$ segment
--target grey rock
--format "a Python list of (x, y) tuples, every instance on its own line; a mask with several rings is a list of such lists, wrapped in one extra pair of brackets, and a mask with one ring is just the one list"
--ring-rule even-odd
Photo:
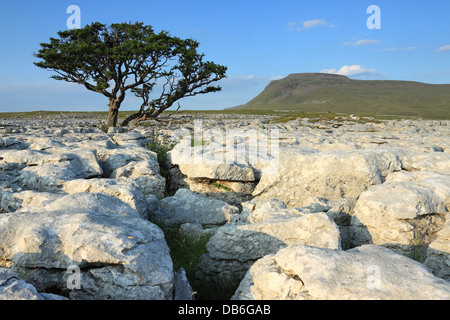
[(389, 173), (401, 169), (400, 152), (395, 150), (379, 149), (372, 149), (353, 151), (336, 150), (312, 153), (307, 153), (300, 151), (281, 149), (278, 169), (276, 174), (263, 175), (253, 194), (256, 198), (263, 199), (275, 198), (285, 203), (289, 206), (302, 207), (309, 205), (308, 201), (309, 197), (318, 197), (332, 199), (357, 197), (362, 192), (372, 185), (381, 184)]
[(22, 208), (23, 207), (40, 206), (58, 199), (63, 196), (59, 194), (50, 193), (46, 192), (39, 192), (26, 190), (26, 191), (15, 192), (5, 191), (1, 192), (0, 201), (0, 207), (9, 212), (13, 212)]
[(431, 269), (433, 273), (437, 276), (450, 281), (450, 245), (449, 247), (450, 239), (450, 217), (447, 213), (445, 222), (441, 230), (436, 233), (435, 238), (428, 246), (426, 250), (426, 255), (425, 259), (424, 264)]
[(215, 199), (207, 198), (192, 192), (187, 189), (179, 189), (174, 196), (165, 198), (160, 201), (158, 205), (158, 208), (155, 214), (155, 218), (169, 224), (198, 223), (205, 225), (220, 225), (226, 223), (228, 217), (239, 212), (238, 208), (230, 205), (225, 202)]
[(172, 262), (163, 232), (155, 225), (143, 219), (91, 210), (77, 212), (68, 207), (66, 210), (33, 212), (7, 213), (0, 215), (0, 259), (11, 262), (15, 266), (27, 271), (27, 281), (43, 291), (48, 288), (58, 288), (66, 291), (68, 278), (67, 269), (73, 265), (81, 269), (80, 289), (70, 290), (69, 295), (71, 299), (171, 299), (173, 290), (173, 277)]
[(187, 278), (185, 270), (183, 268), (179, 268), (181, 269), (175, 273), (174, 278), (174, 295), (173, 300), (194, 300), (194, 293), (190, 284)]
[(102, 212), (102, 214), (120, 215), (125, 217), (142, 218), (146, 218), (139, 214), (136, 210), (129, 205), (118, 198), (100, 193), (75, 193), (73, 194), (63, 195), (53, 200), (48, 200), (39, 204), (29, 204), (14, 212), (45, 211), (62, 211), (70, 208), (71, 212), (84, 212), (89, 211)]
[(131, 162), (121, 167), (116, 169), (111, 173), (110, 178), (122, 179), (133, 182), (144, 194), (144, 195), (153, 194), (160, 198), (164, 197), (165, 185), (165, 180), (159, 173), (159, 165), (156, 160), (150, 159), (151, 160), (135, 161)]
[(181, 225), (180, 224), (180, 229), (179, 231), (181, 236), (185, 238), (195, 239), (199, 239), (201, 237), (205, 235), (203, 227), (200, 223), (185, 223)]
[(4, 268), (0, 268), (0, 300), (67, 300), (67, 298), (53, 294), (38, 293), (35, 287), (21, 279), (17, 273), (10, 269)]
[(311, 213), (302, 215), (274, 215), (274, 218), (262, 222), (234, 225), (230, 224), (220, 227), (210, 239), (207, 245), (208, 254), (204, 255), (199, 265), (198, 277), (218, 282), (222, 284), (231, 283), (241, 280), (245, 273), (252, 263), (266, 255), (274, 253), (286, 246), (296, 244), (305, 244), (333, 249), (341, 249), (339, 229), (325, 213)]
[(80, 179), (64, 182), (62, 188), (65, 193), (85, 193), (87, 192), (100, 193), (114, 197), (119, 199), (126, 203), (138, 212), (142, 218), (146, 218), (148, 216), (146, 199), (141, 190), (131, 183), (120, 179), (103, 179), (96, 178), (92, 179)]
[(411, 259), (398, 254), (388, 249), (373, 245), (366, 245), (346, 251), (333, 250), (301, 245), (287, 247), (274, 254), (266, 256), (255, 263), (249, 270), (234, 295), (232, 299), (253, 300), (390, 300), (420, 300), (424, 299), (437, 300), (450, 300), (450, 283), (435, 276), (421, 264)]
[(152, 167), (160, 169), (157, 162), (157, 157), (156, 153), (149, 150), (140, 146), (134, 146), (110, 148), (101, 148), (97, 149), (98, 158), (101, 165), (103, 169), (105, 177), (109, 177), (114, 171), (127, 165), (133, 162), (150, 161), (156, 165), (152, 166)]
[(3, 149), (16, 149), (20, 150), (25, 149), (29, 146), (26, 143), (20, 140), (18, 140), (12, 137), (0, 137), (0, 150)]
[(427, 246), (436, 239), (436, 233), (441, 229), (449, 214), (446, 205), (450, 198), (450, 179), (448, 175), (435, 172), (408, 173), (400, 172), (389, 175), (384, 184), (373, 186), (361, 194), (356, 204), (352, 218), (351, 223), (354, 234), (354, 245), (369, 243), (385, 246), (405, 255), (424, 261)]

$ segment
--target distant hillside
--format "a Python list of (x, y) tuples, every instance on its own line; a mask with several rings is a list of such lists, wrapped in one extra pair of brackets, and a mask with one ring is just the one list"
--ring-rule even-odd
[(290, 75), (282, 79), (271, 81), (261, 93), (246, 104), (232, 108), (239, 110), (256, 110), (322, 112), (330, 112), (371, 116), (382, 115), (419, 116), (428, 119), (450, 119), (450, 84), (427, 84), (418, 82), (406, 81), (378, 80), (354, 80), (345, 76), (320, 73), (299, 73)]

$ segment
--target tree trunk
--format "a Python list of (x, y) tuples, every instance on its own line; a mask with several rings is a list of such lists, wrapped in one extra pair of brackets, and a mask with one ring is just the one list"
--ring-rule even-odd
[(141, 111), (138, 112), (133, 114), (127, 117), (121, 124), (121, 126), (126, 126), (133, 120), (137, 119), (137, 118), (141, 117), (142, 113)]
[(110, 99), (109, 110), (107, 123), (107, 127), (115, 127), (117, 126), (118, 114), (120, 103), (118, 100), (114, 99)]

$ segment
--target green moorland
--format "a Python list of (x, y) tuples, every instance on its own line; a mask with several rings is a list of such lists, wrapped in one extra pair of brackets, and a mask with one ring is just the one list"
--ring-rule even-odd
[(314, 73), (301, 73), (290, 75), (282, 79), (271, 81), (261, 93), (246, 104), (229, 109), (235, 111), (266, 110), (277, 111), (334, 113), (351, 114), (375, 117), (388, 116), (416, 117), (426, 119), (435, 119), (439, 120), (450, 119), (450, 84), (427, 84), (418, 82), (385, 80), (352, 80), (347, 77), (338, 75)]

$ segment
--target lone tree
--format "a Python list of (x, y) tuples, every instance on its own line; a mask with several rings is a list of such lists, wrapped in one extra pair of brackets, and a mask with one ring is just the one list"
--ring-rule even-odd
[(166, 31), (155, 33), (152, 27), (139, 22), (113, 24), (109, 26), (96, 22), (82, 28), (58, 32), (59, 38), (50, 38), (50, 43), (40, 43), (41, 49), (33, 55), (41, 60), (34, 65), (54, 72), (51, 78), (83, 85), (89, 90), (103, 94), (109, 99), (108, 127), (117, 125), (118, 112), (127, 92), (131, 92), (142, 99), (141, 109), (125, 120), (121, 125), (126, 125), (133, 119), (134, 123), (156, 117), (182, 98), (221, 90), (221, 86), (213, 86), (212, 83), (226, 77), (226, 67), (209, 61), (203, 61), (204, 55), (197, 52), (199, 43), (191, 39), (182, 39), (170, 36)]

